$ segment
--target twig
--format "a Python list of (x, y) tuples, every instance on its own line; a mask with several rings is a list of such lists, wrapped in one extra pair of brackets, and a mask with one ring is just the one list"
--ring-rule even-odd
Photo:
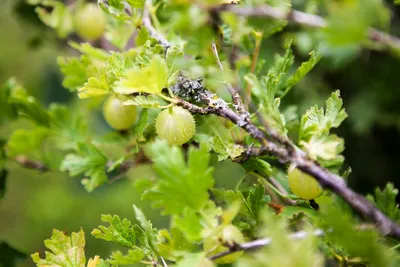
[[(215, 260), (223, 257), (230, 254), (234, 253), (238, 251), (245, 251), (252, 250), (267, 246), (271, 244), (273, 240), (270, 238), (263, 238), (265, 239), (261, 239), (242, 244), (235, 244), (228, 249), (228, 250), (209, 257), (210, 260)], [(289, 238), (293, 240), (299, 240), (304, 239), (311, 233), (304, 231), (300, 231), (289, 235)], [(314, 231), (313, 230), (312, 235), (316, 236), (320, 236), (324, 235), (324, 234), (323, 230), (318, 229)]]
[(15, 157), (15, 161), (25, 168), (38, 170), (41, 172), (45, 172), (49, 170), (47, 165), (39, 161), (32, 160), (22, 155), (20, 155)]
[[(325, 19), (317, 15), (309, 14), (301, 11), (293, 10), (288, 11), (280, 8), (273, 7), (265, 4), (260, 6), (254, 7), (250, 7), (234, 5), (222, 5), (214, 8), (215, 12), (230, 12), (240, 16), (249, 17), (267, 17), (272, 18), (278, 20), (286, 20), (305, 26), (319, 28), (323, 28), (327, 27), (327, 23)], [(400, 40), (399, 38), (383, 32), (373, 28), (368, 29), (368, 37), (370, 41), (381, 44), (383, 46), (389, 49), (400, 50)]]
[[(293, 164), (302, 171), (310, 175), (316, 179), (322, 187), (330, 190), (340, 197), (362, 216), (374, 223), (382, 234), (390, 236), (400, 241), (400, 226), (386, 216), (370, 202), (366, 198), (350, 189), (346, 184), (343, 179), (322, 167), (315, 161), (309, 159), (305, 153), (297, 148), (285, 137), (281, 136), (268, 126), (261, 116), (258, 116), (269, 134), (268, 135), (250, 121), (246, 119), (246, 116), (240, 115), (231, 110), (226, 102), (219, 98), (213, 93), (203, 88), (200, 81), (191, 81), (181, 77), (176, 87), (184, 89), (185, 96), (193, 96), (195, 101), (202, 102), (208, 106), (204, 108), (199, 107), (181, 99), (176, 101), (180, 105), (195, 113), (206, 114), (214, 114), (227, 119), (242, 128), (253, 137), (260, 142), (263, 152), (276, 156), (281, 163), (289, 163)], [(243, 7), (239, 7), (235, 5), (222, 5), (218, 11), (228, 11), (245, 16), (253, 16), (272, 17), (278, 19), (288, 19), (304, 25), (319, 27), (325, 27), (326, 23), (321, 17), (297, 11), (288, 12), (265, 5), (255, 8)], [(170, 45), (160, 34), (152, 32), (153, 37), (157, 38), (161, 44)], [(157, 31), (151, 25), (149, 17), (146, 24), (153, 31)]]
[(146, 0), (145, 7), (143, 11), (143, 16), (142, 21), (143, 19), (143, 24), (147, 29), (152, 37), (158, 40), (161, 45), (164, 46), (165, 50), (167, 51), (170, 46), (170, 44), (161, 33), (158, 32), (152, 25), (150, 16), (149, 9), (152, 8), (152, 0)]
[[(320, 184), (323, 187), (330, 190), (343, 199), (357, 212), (365, 218), (375, 223), (382, 234), (390, 236), (400, 241), (400, 226), (386, 216), (365, 198), (348, 188), (344, 180), (320, 166), (318, 163), (308, 158), (304, 152), (294, 147), (288, 139), (281, 137), (276, 133), (268, 133), (285, 144), (285, 148), (271, 141), (263, 131), (252, 123), (243, 121), (243, 118), (228, 107), (220, 103), (218, 107), (211, 109), (211, 113), (225, 118), (231, 121), (245, 130), (262, 144), (262, 151), (277, 157), (281, 163), (291, 163), (297, 166), (299, 169), (315, 178)], [(203, 102), (209, 106), (215, 106), (215, 100), (212, 98), (213, 94), (205, 90), (197, 90)], [(273, 130), (267, 127), (267, 130)]]

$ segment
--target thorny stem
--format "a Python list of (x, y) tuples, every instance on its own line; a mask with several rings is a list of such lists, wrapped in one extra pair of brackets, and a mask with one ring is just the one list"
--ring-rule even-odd
[[(247, 243), (241, 244), (235, 244), (228, 249), (228, 250), (209, 257), (210, 260), (215, 260), (223, 257), (230, 254), (234, 253), (238, 251), (245, 251), (257, 249), (263, 247), (270, 245), (273, 241), (271, 238), (263, 238), (265, 239), (260, 239), (252, 241)], [(320, 236), (325, 235), (323, 231), (319, 229), (318, 229), (310, 233), (305, 231), (301, 231), (293, 233), (289, 235), (289, 238), (293, 240), (301, 240), (306, 238), (311, 234), (315, 236)]]
[[(208, 106), (206, 107), (200, 107), (190, 103), (182, 99), (177, 99), (177, 104), (187, 109), (192, 113), (207, 114), (214, 114), (227, 119), (239, 126), (261, 143), (261, 151), (274, 156), (283, 164), (291, 163), (304, 172), (315, 178), (323, 188), (328, 189), (340, 197), (365, 219), (369, 220), (375, 223), (377, 227), (383, 235), (388, 235), (400, 241), (400, 226), (386, 216), (370, 202), (361, 195), (355, 192), (348, 187), (343, 179), (322, 167), (315, 161), (310, 159), (303, 151), (298, 149), (285, 137), (272, 130), (262, 116), (258, 115), (260, 120), (268, 134), (266, 134), (249, 120), (247, 116), (240, 115), (236, 113), (222, 100), (218, 98), (212, 93), (203, 88), (197, 81), (193, 82), (181, 77), (178, 83), (178, 88), (185, 88), (196, 93), (195, 98)], [(249, 16), (270, 17), (281, 20), (286, 19), (304, 25), (316, 27), (325, 27), (326, 23), (324, 19), (318, 16), (304, 13), (299, 11), (292, 11), (288, 13), (280, 9), (265, 5), (253, 8), (249, 7), (242, 7), (235, 5), (221, 5), (212, 12), (219, 12), (228, 11), (241, 16)], [(400, 48), (400, 40), (395, 37), (389, 36), (374, 29), (374, 41), (381, 42), (392, 48)], [(166, 49), (170, 47), (169, 43), (162, 35), (157, 32), (152, 25), (148, 15), (144, 14), (144, 19), (143, 23), (148, 29), (152, 36), (158, 40)], [(196, 88), (188, 88), (192, 84), (196, 84)], [(151, 0), (147, 0), (147, 5), (151, 4)]]

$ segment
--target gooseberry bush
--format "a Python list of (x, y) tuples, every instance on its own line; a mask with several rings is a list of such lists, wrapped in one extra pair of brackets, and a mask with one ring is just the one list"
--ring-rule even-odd
[[(81, 229), (71, 233), (55, 230), (45, 244), (49, 251), (31, 254), (33, 261), (39, 266), (114, 266), (138, 264), (149, 266), (214, 266), (226, 264), (239, 266), (399, 266), (400, 212), (396, 203), (397, 190), (390, 184), (366, 198), (356, 193), (345, 184), (351, 172), (344, 164), (344, 140), (332, 132), (347, 118), (339, 90), (332, 92), (324, 106), (311, 106), (301, 115), (295, 102), (285, 106), (286, 98), (323, 58), (331, 56), (331, 51), (369, 49), (395, 50), (396, 40), (375, 28), (388, 28), (390, 13), (381, 0), (325, 1), (297, 1), (247, 0), (238, 1), (196, 0), (100, 0), (96, 3), (86, 1), (27, 0), (34, 6), (41, 21), (52, 29), (75, 50), (75, 55), (61, 56), (57, 59), (63, 78), (63, 87), (80, 99), (78, 108), (54, 103), (46, 107), (28, 93), (16, 79), (12, 78), (3, 86), (0, 97), (1, 123), (22, 119), (29, 120), (34, 127), (14, 130), (3, 145), (2, 161), (17, 161), (21, 166), (42, 171), (61, 171), (80, 177), (86, 190), (91, 192), (102, 186), (113, 186), (108, 181), (123, 178), (128, 170), (142, 164), (151, 164), (155, 177), (134, 177), (136, 187), (142, 198), (171, 221), (166, 229), (156, 229), (141, 210), (132, 202), (135, 221), (108, 214), (99, 215), (102, 224), (90, 233), (101, 242), (112, 242), (120, 247), (110, 255), (100, 255), (85, 261), (85, 234)], [(214, 177), (216, 162), (231, 161), (243, 168), (246, 174), (233, 189), (217, 187)], [(296, 24), (311, 28), (301, 34), (309, 40), (300, 49), (308, 49), (308, 60), (298, 65), (294, 57), (294, 44), (299, 45), (299, 36), (284, 31)], [(279, 37), (282, 53), (276, 54), (272, 65), (268, 66), (259, 54), (261, 43)], [(100, 109), (113, 134), (104, 135), (89, 126), (88, 114)], [(54, 157), (45, 156), (47, 147), (57, 150)], [(4, 166), (2, 173), (3, 182), (7, 173)]]

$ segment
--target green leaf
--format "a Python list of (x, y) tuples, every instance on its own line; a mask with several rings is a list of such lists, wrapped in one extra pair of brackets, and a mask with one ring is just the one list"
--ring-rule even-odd
[(319, 198), (318, 203), (320, 207), (319, 211), (320, 215), (319, 225), (325, 232), (325, 237), (327, 241), (341, 249), (346, 257), (360, 257), (372, 266), (397, 266), (395, 259), (393, 254), (379, 237), (379, 234), (376, 229), (355, 230), (358, 224), (357, 220), (352, 217), (350, 212), (341, 207), (344, 205), (336, 199), (331, 197), (326, 197), (324, 196)]
[(167, 50), (166, 61), (169, 72), (169, 75), (179, 70), (179, 68), (178, 63), (183, 59), (184, 55), (183, 51), (177, 46), (173, 46), (175, 47), (172, 47)]
[(141, 46), (145, 45), (148, 40), (150, 40), (152, 43), (152, 39), (149, 32), (148, 31), (146, 27), (143, 27), (138, 30), (138, 32), (135, 41), (136, 46), (140, 47)]
[(122, 246), (131, 248), (135, 249), (136, 245), (140, 245), (144, 237), (143, 231), (140, 227), (136, 225), (132, 225), (130, 221), (126, 219), (121, 220), (118, 216), (106, 215), (101, 215), (101, 221), (109, 224), (107, 227), (102, 225), (98, 226), (98, 229), (94, 229), (91, 234), (96, 238), (115, 243)]
[(294, 86), (304, 78), (314, 67), (319, 61), (321, 57), (315, 50), (310, 52), (310, 59), (307, 61), (302, 63), (300, 66), (290, 78), (286, 81), (285, 85), (286, 89), (285, 90), (282, 94), (281, 97), (285, 96), (291, 89)]
[(171, 223), (172, 227), (173, 227), (180, 230), (188, 241), (194, 243), (202, 240), (202, 236), (201, 233), (204, 227), (202, 224), (201, 220), (201, 216), (194, 210), (190, 209), (185, 209), (181, 212), (181, 216), (176, 215), (172, 217), (172, 221)]
[(76, 154), (69, 154), (66, 156), (61, 164), (60, 169), (62, 171), (69, 171), (70, 175), (74, 176), (82, 174), (89, 178), (82, 181), (87, 191), (90, 192), (96, 188), (103, 184), (108, 180), (105, 171), (107, 162), (107, 158), (92, 144), (88, 143), (78, 143), (78, 146)]
[(200, 210), (205, 206), (208, 200), (208, 190), (213, 186), (214, 182), (212, 175), (213, 168), (208, 167), (210, 155), (205, 147), (201, 146), (200, 149), (190, 148), (188, 154), (188, 159), (186, 163), (181, 149), (175, 146), (169, 146), (166, 141), (159, 140), (149, 145), (146, 150), (146, 153), (153, 162), (153, 166), (159, 178), (155, 186), (144, 193), (142, 198), (150, 200), (155, 208), (163, 208), (163, 214), (180, 214), (186, 207), (195, 210)]
[(400, 215), (399, 206), (397, 203), (396, 198), (398, 194), (398, 190), (396, 189), (392, 183), (388, 183), (383, 191), (378, 188), (377, 189), (376, 187), (374, 196), (372, 195), (367, 195), (367, 199), (371, 201), (376, 207), (390, 218), (396, 221), (400, 220)]
[(57, 60), (59, 66), (64, 78), (63, 79), (62, 85), (66, 88), (71, 92), (74, 92), (81, 88), (88, 79), (90, 77), (98, 75), (98, 68), (92, 64), (92, 61), (87, 57), (83, 55), (81, 58), (74, 58), (58, 57)]
[(135, 68), (131, 69), (126, 72), (126, 78), (121, 79), (117, 85), (114, 91), (123, 94), (142, 93), (157, 94), (161, 94), (162, 89), (167, 87), (168, 83), (168, 69), (165, 60), (158, 55), (154, 55), (152, 59), (148, 65), (144, 67), (140, 68)]
[(159, 108), (160, 106), (159, 98), (157, 96), (153, 95), (146, 96), (142, 95), (140, 95), (133, 98), (134, 99), (129, 99), (123, 102), (124, 105), (129, 105), (140, 106), (144, 108)]
[(202, 253), (195, 253), (187, 255), (185, 255), (184, 259), (178, 262), (174, 267), (185, 267), (189, 266), (194, 267), (212, 267), (216, 265), (213, 262), (207, 258), (204, 252), (200, 252)]
[(98, 0), (98, 3), (101, 8), (108, 14), (119, 20), (129, 20), (131, 17), (126, 13), (124, 9), (124, 5), (123, 1), (117, 0)]
[(271, 239), (271, 243), (267, 246), (253, 252), (245, 253), (243, 257), (234, 265), (239, 267), (258, 266), (264, 266), (268, 267), (279, 266), (286, 266), (307, 267), (311, 266), (320, 267), (324, 266), (322, 254), (320, 255), (316, 239), (312, 234), (309, 234), (300, 240), (294, 240), (289, 237), (289, 227), (281, 216), (277, 216), (268, 209), (266, 208), (260, 212), (261, 223), (257, 224), (259, 230), (258, 234), (259, 238), (264, 237)]
[(138, 123), (136, 124), (134, 129), (133, 132), (133, 136), (140, 142), (145, 141), (144, 132), (149, 125), (148, 122), (148, 109), (143, 109), (140, 115)]
[(49, 115), (45, 109), (33, 96), (29, 96), (25, 90), (21, 88), (15, 88), (12, 93), (9, 99), (9, 103), (11, 103), (15, 105), (18, 113), (20, 116), (24, 116), (31, 120), (32, 120), (41, 125), (47, 127), (49, 126)]
[(344, 158), (343, 157), (338, 155), (343, 152), (344, 148), (344, 143), (343, 139), (338, 137), (335, 135), (331, 135), (327, 136), (321, 136), (317, 137), (317, 136), (313, 137), (308, 143), (303, 142), (302, 144), (303, 148), (307, 150), (309, 156), (315, 159), (319, 158), (323, 160), (330, 160), (337, 159), (340, 157), (340, 161), (343, 162)]
[(94, 77), (89, 78), (88, 82), (85, 83), (83, 87), (79, 89), (78, 97), (82, 99), (88, 98), (91, 97), (103, 95), (107, 94), (111, 92), (108, 84), (104, 75), (100, 76), (100, 80)]
[(44, 241), (45, 246), (52, 252), (46, 252), (46, 258), (42, 260), (39, 256), (39, 253), (32, 254), (31, 257), (38, 267), (44, 266), (65, 267), (84, 267), (86, 262), (84, 247), (85, 247), (85, 240), (84, 233), (81, 229), (79, 232), (73, 232), (71, 236), (67, 236), (64, 232), (60, 231), (54, 229), (51, 238)]
[[(280, 98), (275, 98), (275, 96), (282, 73), (275, 74), (271, 70), (267, 75), (262, 77), (260, 82), (254, 74), (250, 74), (244, 77), (246, 81), (252, 88), (252, 92), (257, 98), (260, 103), (259, 106), (259, 112), (263, 114), (264, 117), (268, 123), (272, 128), (277, 130), (280, 134), (286, 135), (287, 131), (285, 127), (285, 117), (281, 114), (279, 110), (280, 102)], [(278, 69), (284, 69), (287, 63), (288, 58), (279, 64)]]
[(17, 117), (17, 112), (15, 108), (12, 104), (9, 103), (9, 99), (11, 95), (13, 88), (17, 88), (19, 86), (17, 82), (14, 78), (10, 78), (10, 79), (6, 81), (4, 85), (0, 89), (0, 126), (5, 123)]
[(247, 172), (255, 172), (259, 174), (264, 177), (270, 177), (272, 174), (272, 166), (267, 162), (266, 161), (256, 157), (250, 157), (247, 161), (242, 164), (242, 168), (243, 166)]
[(218, 160), (221, 161), (226, 160), (229, 156), (229, 158), (234, 159), (241, 156), (242, 154), (245, 150), (243, 146), (234, 143), (234, 142), (230, 134), (228, 135), (224, 135), (224, 138), (220, 135), (215, 136), (213, 139), (213, 149), (218, 155)]
[(48, 26), (56, 30), (59, 37), (64, 38), (66, 37), (74, 30), (72, 10), (67, 6), (63, 3), (59, 1), (45, 0), (28, 0), (28, 4), (37, 5), (39, 4), (46, 7), (50, 7), (51, 11), (49, 13), (48, 8), (40, 7), (36, 7), (35, 10), (42, 22)]
[(12, 157), (21, 154), (25, 154), (31, 152), (37, 152), (37, 150), (40, 150), (42, 143), (48, 135), (49, 133), (47, 128), (38, 127), (29, 131), (22, 129), (18, 129), (12, 133), (8, 140), (7, 147), (8, 156)]
[(157, 243), (157, 250), (161, 256), (168, 260), (175, 261), (182, 257), (180, 256), (189, 252), (194, 251), (198, 249), (198, 246), (194, 243), (188, 241), (180, 229), (171, 226), (170, 233), (167, 229), (163, 229), (158, 232)]
[(299, 142), (302, 147), (306, 149), (310, 156), (314, 159), (320, 158), (324, 160), (335, 160), (344, 149), (343, 140), (335, 135), (329, 135), (330, 129), (333, 128), (337, 128), (348, 115), (342, 107), (343, 103), (340, 97), (340, 92), (336, 90), (326, 102), (326, 109), (320, 108), (315, 106), (306, 111), (301, 120), (299, 138)]
[(51, 129), (52, 133), (50, 137), (60, 149), (65, 150), (69, 150), (71, 149), (76, 150), (78, 146), (78, 143), (82, 142), (83, 143), (88, 141), (87, 134), (87, 121), (83, 116), (83, 112), (73, 112), (65, 106), (57, 104), (52, 104), (49, 109), (49, 112), (51, 124)]
[(130, 23), (125, 22), (127, 21), (116, 20), (112, 20), (111, 22), (112, 24), (108, 26), (104, 35), (107, 40), (121, 51), (124, 51), (132, 35), (135, 30), (135, 27)]
[(24, 259), (27, 255), (24, 253), (10, 246), (6, 243), (1, 241), (0, 246), (0, 266), (6, 267), (13, 267), (17, 266), (17, 261), (20, 260)]
[(105, 61), (109, 55), (105, 50), (98, 48), (93, 47), (90, 43), (78, 43), (71, 41), (67, 43), (73, 48), (77, 50), (81, 53), (85, 55), (89, 58), (92, 59), (100, 60), (101, 61)]
[(151, 232), (152, 230), (152, 226), (151, 222), (147, 220), (143, 212), (135, 205), (133, 205), (134, 212), (135, 216), (139, 223), (142, 229), (146, 232)]
[(145, 0), (126, 0), (126, 2), (130, 4), (133, 8), (143, 8), (145, 3)]
[(120, 251), (115, 251), (111, 253), (110, 259), (106, 260), (111, 264), (116, 265), (127, 265), (137, 263), (141, 261), (145, 256), (145, 253), (142, 248), (136, 247), (133, 249), (129, 249), (127, 253), (128, 254), (123, 255)]
[(256, 222), (259, 222), (260, 213), (264, 208), (265, 207), (267, 202), (268, 202), (265, 194), (265, 188), (263, 185), (259, 184), (250, 189), (250, 190), (245, 202), (246, 205)]

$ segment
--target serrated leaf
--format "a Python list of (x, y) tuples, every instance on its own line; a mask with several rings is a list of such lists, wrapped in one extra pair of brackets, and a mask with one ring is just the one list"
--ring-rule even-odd
[(62, 73), (64, 78), (62, 85), (66, 88), (73, 92), (82, 86), (88, 79), (87, 70), (89, 62), (81, 59), (75, 58), (70, 58), (68, 59), (64, 57), (58, 57), (58, 64)]
[(169, 75), (171, 75), (175, 72), (179, 70), (179, 66), (178, 65), (179, 61), (183, 59), (184, 55), (183, 51), (177, 46), (173, 46), (175, 47), (172, 47), (167, 50), (166, 61), (168, 67)]
[(194, 251), (198, 248), (196, 244), (188, 241), (180, 229), (171, 226), (170, 232), (164, 228), (158, 232), (157, 243), (157, 250), (164, 259), (168, 260), (175, 261), (181, 257), (181, 255), (186, 254), (189, 250), (189, 252)]
[(215, 135), (212, 140), (213, 147), (212, 145), (212, 147), (214, 151), (218, 154), (218, 160), (221, 161), (225, 160), (228, 158), (234, 159), (240, 156), (241, 156), (244, 151), (244, 147), (235, 143), (229, 130), (220, 127), (218, 130), (214, 128), (214, 133)]
[(83, 142), (87, 142), (87, 122), (83, 116), (82, 112), (71, 112), (71, 110), (65, 106), (53, 103), (50, 107), (49, 111), (51, 126), (51, 132), (50, 138), (54, 140), (57, 147), (63, 150), (77, 149), (78, 143)]
[(39, 127), (31, 130), (18, 129), (11, 134), (8, 140), (7, 147), (8, 156), (12, 157), (20, 154), (24, 154), (32, 152), (35, 152), (40, 149), (40, 147), (45, 138), (48, 136), (49, 132), (47, 128)]
[(72, 177), (81, 174), (82, 174), (89, 178), (82, 181), (87, 191), (90, 192), (107, 181), (107, 176), (105, 172), (107, 162), (107, 158), (92, 144), (88, 143), (78, 143), (76, 154), (68, 154), (64, 159), (60, 166), (60, 171), (68, 171)]
[(109, 224), (107, 227), (102, 225), (98, 226), (98, 229), (94, 229), (91, 234), (97, 239), (101, 239), (112, 242), (125, 247), (134, 248), (142, 242), (144, 235), (143, 231), (140, 227), (136, 225), (132, 225), (130, 221), (126, 219), (121, 220), (118, 216), (106, 215), (101, 215), (101, 221)]
[(140, 68), (135, 68), (131, 69), (126, 72), (126, 77), (120, 80), (114, 90), (115, 92), (123, 94), (142, 93), (156, 94), (161, 94), (162, 89), (167, 87), (168, 83), (168, 69), (165, 60), (158, 55), (154, 55), (152, 59), (148, 65), (144, 67)]
[(344, 148), (344, 143), (343, 139), (335, 135), (331, 135), (327, 136), (313, 136), (308, 143), (304, 142), (299, 143), (308, 151), (310, 157), (315, 159), (320, 158), (324, 160), (332, 160), (338, 157), (339, 154), (343, 152)]
[(102, 61), (106, 60), (109, 55), (105, 50), (98, 48), (94, 47), (89, 43), (78, 43), (71, 41), (67, 43), (73, 48), (90, 58)]
[(152, 231), (152, 226), (151, 222), (147, 220), (143, 212), (135, 205), (133, 205), (134, 213), (136, 218), (140, 224), (141, 228), (145, 231), (148, 232)]
[(89, 78), (88, 82), (85, 83), (83, 87), (79, 89), (78, 96), (79, 98), (83, 99), (107, 94), (111, 92), (105, 76), (100, 76), (100, 80), (94, 77)]
[(367, 199), (371, 201), (376, 207), (390, 218), (396, 221), (400, 220), (400, 214), (399, 205), (398, 205), (396, 200), (398, 193), (398, 189), (396, 189), (392, 183), (388, 183), (384, 189), (385, 190), (381, 190), (378, 188), (375, 189), (374, 195), (367, 195)]
[(146, 27), (143, 27), (138, 30), (138, 32), (135, 41), (136, 46), (143, 46), (148, 40), (152, 41), (151, 37)]
[(46, 8), (42, 7), (36, 7), (35, 10), (42, 22), (48, 26), (56, 30), (57, 33), (60, 38), (64, 38), (68, 36), (74, 29), (73, 20), (73, 15), (71, 9), (63, 3), (58, 1), (52, 1), (47, 0), (45, 1), (29, 1), (30, 4), (36, 5), (40, 4), (47, 7), (53, 8), (50, 12)]
[[(280, 98), (275, 98), (276, 91), (281, 77), (283, 73), (278, 74), (274, 74), (271, 70), (267, 75), (262, 77), (259, 81), (254, 74), (250, 74), (244, 77), (246, 81), (252, 88), (252, 92), (259, 100), (259, 112), (262, 113), (269, 126), (276, 130), (281, 134), (286, 135), (287, 131), (285, 127), (286, 122), (284, 116), (280, 113), (279, 109), (280, 103)], [(278, 68), (284, 68), (285, 64), (281, 63), (282, 66)]]
[(189, 149), (187, 162), (186, 163), (181, 149), (175, 146), (169, 146), (165, 140), (159, 140), (149, 145), (146, 150), (146, 154), (154, 162), (153, 167), (157, 174), (159, 179), (154, 187), (148, 190), (143, 194), (143, 198), (150, 200), (154, 208), (163, 208), (163, 214), (180, 214), (185, 207), (195, 210), (200, 210), (205, 206), (208, 200), (208, 190), (213, 186), (214, 182), (212, 175), (213, 168), (208, 167), (210, 156), (207, 150), (203, 147), (196, 149), (192, 147)]
[(5, 83), (0, 89), (0, 126), (4, 123), (8, 122), (8, 121), (16, 118), (17, 116), (17, 111), (15, 107), (10, 103), (9, 104), (9, 99), (11, 95), (13, 88), (15, 88), (19, 86), (15, 78), (9, 78)]
[(270, 177), (272, 174), (272, 166), (266, 161), (256, 157), (252, 157), (242, 164), (242, 165), (248, 173), (249, 172), (255, 172), (259, 174), (264, 177)]
[(182, 232), (187, 240), (193, 243), (197, 242), (202, 240), (202, 236), (201, 233), (203, 229), (203, 226), (201, 222), (201, 217), (195, 210), (189, 209), (185, 209), (181, 212), (181, 216), (176, 215), (172, 217), (172, 220), (171, 225)]
[(106, 260), (111, 264), (116, 265), (127, 265), (137, 263), (141, 261), (145, 256), (145, 253), (142, 248), (136, 247), (133, 249), (129, 249), (126, 255), (123, 254), (119, 251), (115, 251), (111, 254), (110, 259)]
[(60, 231), (54, 229), (51, 238), (44, 241), (45, 246), (52, 252), (46, 252), (46, 258), (42, 259), (39, 257), (39, 253), (32, 254), (31, 257), (38, 267), (46, 266), (63, 267), (84, 267), (86, 262), (84, 247), (85, 247), (85, 240), (84, 233), (81, 229), (79, 232), (73, 232), (71, 236), (67, 236), (64, 232)]
[(159, 108), (160, 106), (159, 98), (157, 96), (151, 95), (148, 96), (140, 95), (133, 98), (134, 99), (129, 99), (123, 102), (123, 105), (129, 105), (140, 106), (144, 108)]
[(41, 125), (47, 127), (49, 126), (49, 116), (46, 110), (33, 96), (29, 96), (25, 90), (21, 88), (16, 88), (12, 92), (8, 102), (14, 104), (16, 108), (19, 115), (21, 116), (25, 116), (29, 119), (32, 120)]
[(329, 135), (331, 128), (337, 128), (343, 121), (347, 117), (347, 113), (342, 108), (343, 103), (340, 97), (340, 92), (336, 90), (326, 102), (326, 109), (320, 108), (316, 106), (311, 107), (302, 117), (301, 122), (299, 136), (299, 143), (309, 154), (314, 159), (320, 159), (325, 161), (324, 165), (332, 164), (328, 161), (336, 161), (337, 164), (341, 162), (336, 160), (339, 159), (344, 160), (339, 155), (344, 149), (343, 140), (335, 135)]
[(290, 91), (293, 86), (294, 86), (304, 78), (314, 67), (319, 61), (321, 57), (319, 53), (314, 50), (310, 52), (310, 57), (308, 61), (302, 63), (300, 66), (290, 78), (286, 81), (285, 85), (286, 89), (285, 90), (282, 94), (282, 98)]
[(108, 14), (119, 20), (129, 20), (131, 17), (125, 12), (124, 8), (124, 4), (122, 1), (118, 0), (98, 0), (98, 3), (101, 8)]
[(394, 256), (385, 243), (379, 238), (379, 234), (376, 229), (372, 228), (367, 230), (355, 230), (358, 224), (358, 221), (352, 217), (351, 212), (341, 208), (342, 203), (335, 198), (323, 196), (319, 198), (318, 203), (320, 207), (318, 224), (325, 232), (325, 237), (327, 241), (341, 248), (344, 253), (344, 255), (352, 257), (360, 257), (372, 266), (398, 266), (395, 262)]
[(149, 125), (148, 122), (148, 109), (143, 109), (140, 115), (138, 123), (136, 124), (134, 129), (133, 132), (133, 136), (140, 142), (141, 142), (145, 141), (144, 132)]
[(265, 196), (265, 188), (263, 185), (259, 184), (255, 186), (250, 190), (245, 202), (246, 205), (252, 215), (254, 219), (258, 222), (260, 217), (260, 213), (265, 207), (267, 202)]
[(93, 257), (95, 258), (90, 258), (88, 262), (87, 267), (110, 267), (110, 265), (105, 261), (98, 256)]

